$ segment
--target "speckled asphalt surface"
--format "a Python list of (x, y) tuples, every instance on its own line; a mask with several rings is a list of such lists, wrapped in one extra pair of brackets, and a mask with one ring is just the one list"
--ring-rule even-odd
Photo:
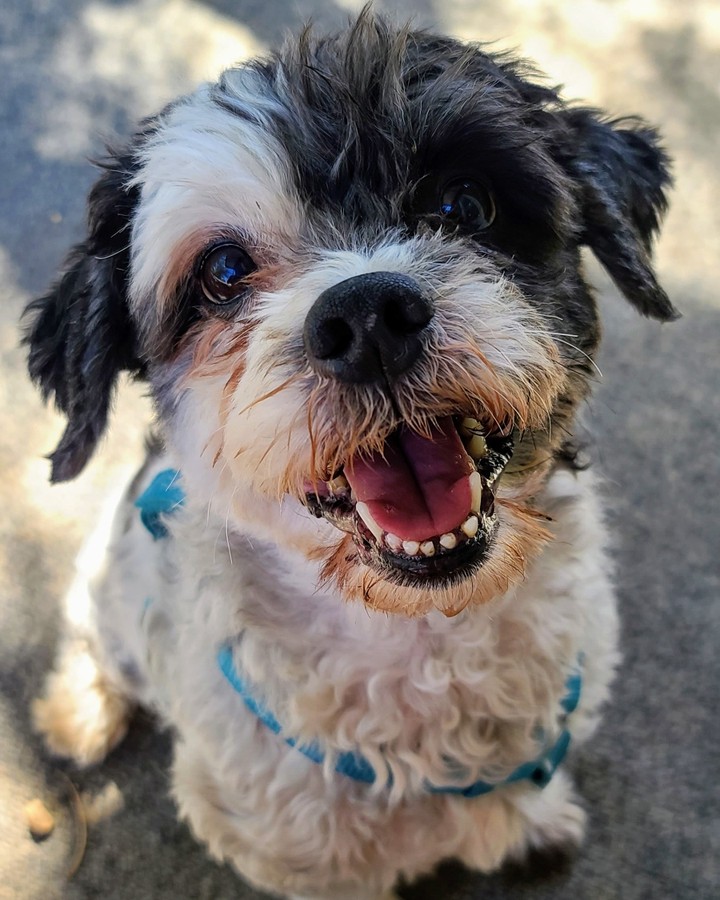
[[(720, 896), (720, 728), (718, 724), (720, 585), (718, 413), (720, 409), (720, 184), (716, 154), (720, 136), (720, 10), (715, 2), (583, 0), (571, 4), (524, 0), (422, 1), (389, 7), (455, 34), (521, 48), (572, 95), (617, 113), (641, 112), (661, 127), (676, 164), (677, 187), (656, 261), (663, 282), (685, 318), (664, 328), (637, 318), (595, 266), (606, 324), (601, 381), (588, 411), (615, 536), (625, 661), (598, 739), (569, 761), (590, 815), (588, 841), (570, 862), (544, 858), (485, 879), (450, 866), (433, 879), (402, 892), (408, 900), (494, 898), (550, 900), (707, 900)], [(58, 599), (69, 583), (74, 555), (106, 492), (138, 459), (148, 410), (136, 385), (124, 388), (105, 448), (77, 483), (50, 488), (43, 454), (53, 447), (62, 422), (41, 403), (26, 379), (16, 323), (23, 305), (49, 282), (71, 242), (81, 236), (85, 195), (94, 175), (85, 158), (99, 152), (103, 135), (127, 131), (135, 119), (236, 59), (264, 48), (311, 13), (320, 24), (338, 24), (356, 3), (195, 0), (4, 0), (0, 15), (0, 506), (0, 898), (136, 899), (259, 898), (226, 867), (214, 865), (179, 822), (168, 796), (169, 741), (146, 719), (139, 719), (124, 744), (101, 767), (83, 774), (49, 761), (29, 729), (28, 706), (51, 662), (58, 623)], [(124, 798), (124, 809), (91, 828), (79, 870), (67, 880), (75, 838), (67, 783), (94, 794), (113, 782)], [(22, 807), (39, 795), (56, 816), (57, 828), (48, 840), (37, 844), (27, 835)]]

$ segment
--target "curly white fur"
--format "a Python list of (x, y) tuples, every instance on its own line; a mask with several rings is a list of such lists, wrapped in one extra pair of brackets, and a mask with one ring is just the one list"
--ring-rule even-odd
[[(181, 812), (215, 857), (230, 860), (253, 884), (282, 894), (318, 898), (377, 898), (401, 876), (411, 879), (451, 856), (485, 872), (532, 847), (580, 840), (584, 818), (566, 776), (560, 771), (543, 791), (525, 782), (473, 799), (428, 793), (422, 782), (442, 783), (446, 758), (452, 758), (474, 777), (494, 773), (498, 779), (537, 755), (537, 728), (556, 735), (566, 676), (583, 654), (582, 703), (568, 723), (575, 744), (593, 732), (617, 661), (617, 620), (593, 476), (560, 469), (550, 478), (542, 498), (556, 539), (530, 569), (525, 582), (492, 603), (449, 619), (436, 612), (420, 619), (408, 619), (370, 611), (317, 588), (317, 571), (299, 553), (235, 534), (227, 544), (223, 521), (208, 520), (206, 508), (191, 502), (170, 520), (171, 538), (154, 542), (129, 504), (120, 505), (108, 560), (92, 586), (96, 602), (73, 631), (89, 641), (107, 674), (123, 693), (158, 709), (177, 734), (172, 786)], [(232, 640), (238, 671), (255, 683), (289, 735), (320, 740), (329, 755), (325, 766), (316, 765), (262, 724), (225, 680), (215, 661), (219, 645)], [(358, 783), (333, 772), (332, 753), (358, 748), (370, 761), (386, 760), (394, 776), (392, 789)], [(170, 461), (163, 457), (145, 474), (145, 484)]]

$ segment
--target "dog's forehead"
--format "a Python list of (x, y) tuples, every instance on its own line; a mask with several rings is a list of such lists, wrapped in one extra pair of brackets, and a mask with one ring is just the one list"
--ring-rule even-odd
[(509, 61), (502, 63), (479, 48), (422, 33), (370, 31), (333, 38), (292, 42), (271, 59), (250, 64), (257, 93), (248, 93), (249, 71), (229, 70), (211, 92), (215, 102), (242, 118), (258, 122), (279, 141), (290, 164), (294, 187), (311, 211), (319, 208), (324, 216), (341, 216), (344, 224), (382, 216), (384, 205), (389, 217), (385, 224), (395, 224), (399, 202), (432, 168), (464, 167), (467, 174), (499, 169), (499, 158), (512, 159), (522, 167), (535, 167), (538, 178), (551, 180), (558, 174), (541, 154), (545, 135), (535, 114), (545, 103), (556, 100), (554, 93), (525, 81)]

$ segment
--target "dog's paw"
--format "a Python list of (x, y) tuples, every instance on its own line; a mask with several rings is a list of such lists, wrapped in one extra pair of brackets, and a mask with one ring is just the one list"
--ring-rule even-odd
[(41, 735), (49, 752), (53, 755), (69, 759), (82, 767), (99, 763), (125, 736), (132, 707), (125, 696), (110, 684), (87, 649), (75, 650), (63, 656), (60, 668), (49, 676), (44, 697), (36, 700), (32, 705), (32, 718), (35, 731)]
[(584, 837), (587, 817), (586, 813), (577, 801), (571, 782), (563, 771), (556, 773), (552, 781), (533, 798), (519, 804), (526, 822), (525, 837), (528, 848), (542, 850), (551, 848), (561, 850), (571, 850), (581, 844)]

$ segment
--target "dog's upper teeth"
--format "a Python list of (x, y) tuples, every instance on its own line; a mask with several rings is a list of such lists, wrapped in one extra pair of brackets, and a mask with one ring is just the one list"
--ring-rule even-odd
[(477, 515), (470, 515), (461, 526), (461, 530), (467, 537), (472, 538), (477, 534), (479, 526), (479, 521)]
[(469, 477), (471, 492), (471, 511), (477, 513), (481, 510), (482, 490), (482, 477), (478, 471), (472, 473)]
[(349, 484), (344, 475), (339, 475), (327, 483), (328, 487), (333, 494), (341, 493), (345, 491), (349, 488)]
[(381, 542), (383, 534), (383, 530), (374, 519), (367, 504), (359, 500), (356, 505), (356, 510), (358, 514), (378, 542)]
[(467, 445), (467, 450), (469, 454), (473, 459), (478, 460), (484, 457), (487, 452), (487, 446), (485, 438), (481, 435), (477, 434), (473, 434)]
[(462, 420), (459, 431), (463, 437), (471, 437), (481, 431), (482, 431), (482, 427), (477, 419), (470, 417), (466, 417)]

